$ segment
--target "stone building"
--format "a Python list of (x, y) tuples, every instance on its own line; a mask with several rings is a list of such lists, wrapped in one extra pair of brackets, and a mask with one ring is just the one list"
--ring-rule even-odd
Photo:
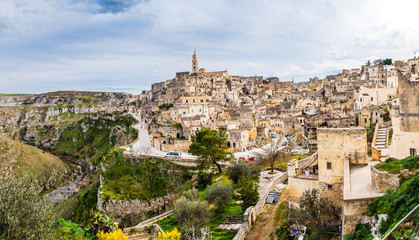
[(365, 216), (368, 204), (375, 198), (382, 194), (377, 192), (372, 182), (371, 172), (368, 160), (367, 151), (367, 141), (366, 130), (363, 128), (318, 128), (318, 146), (317, 157), (313, 157), (299, 161), (293, 160), (288, 163), (288, 174), (289, 180), (288, 191), (290, 195), (290, 207), (296, 206), (304, 191), (309, 190), (314, 188), (319, 190), (321, 197), (330, 199), (334, 205), (342, 210), (342, 223), (344, 235), (353, 231), (357, 223)]
[(398, 91), (399, 93), (399, 106), (393, 107), (391, 116), (392, 118), (393, 134), (390, 152), (390, 156), (401, 159), (410, 156), (418, 155), (419, 149), (419, 81), (411, 81), (410, 73), (404, 76), (400, 74), (399, 79)]

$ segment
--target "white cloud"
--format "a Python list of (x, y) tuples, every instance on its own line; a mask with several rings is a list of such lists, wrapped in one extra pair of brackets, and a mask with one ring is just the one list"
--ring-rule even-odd
[[(67, 89), (115, 89), (148, 88), (153, 82), (165, 80), (174, 76), (177, 71), (190, 70), (191, 53), (195, 47), (198, 51), (200, 66), (210, 70), (228, 69), (231, 74), (240, 75), (263, 74), (267, 76), (276, 75), (283, 79), (294, 77), (298, 80), (305, 80), (316, 75), (320, 77), (337, 72), (344, 68), (353, 68), (376, 58), (406, 59), (413, 56), (414, 51), (419, 51), (419, 17), (416, 13), (419, 8), (419, 2), (404, 0), (396, 2), (388, 0), (350, 1), (276, 1), (272, 0), (252, 1), (229, 1), (225, 0), (199, 1), (188, 0), (176, 1), (162, 0), (140, 1), (129, 1), (122, 6), (106, 5), (110, 1), (64, 0), (57, 1), (37, 0), (2, 0), (0, 4), (0, 78), (1, 91), (17, 92), (44, 91)], [(106, 6), (109, 11), (99, 11)]]

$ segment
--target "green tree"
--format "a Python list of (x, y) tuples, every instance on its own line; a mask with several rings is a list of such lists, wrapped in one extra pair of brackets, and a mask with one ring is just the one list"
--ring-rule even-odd
[(371, 61), (369, 59), (366, 63), (366, 66), (370, 66), (371, 65)]
[(239, 191), (240, 196), (240, 200), (242, 200), (242, 202), (241, 206), (243, 211), (245, 211), (248, 207), (256, 205), (259, 200), (258, 185), (256, 181), (248, 179), (249, 178), (245, 178), (241, 181), (240, 186), (241, 189)]
[(204, 201), (191, 201), (184, 197), (182, 197), (175, 201), (173, 212), (173, 216), (183, 232), (188, 232), (192, 229), (195, 231), (197, 231), (202, 227), (209, 221), (210, 213), (208, 207), (208, 203)]
[(391, 58), (387, 58), (383, 61), (385, 65), (391, 65), (392, 63), (392, 59)]
[(212, 185), (207, 189), (205, 198), (209, 203), (213, 203), (217, 206), (217, 210), (219, 211), (223, 211), (227, 205), (231, 202), (232, 198), (233, 191), (231, 185), (229, 184), (225, 184), (221, 182), (219, 182)]
[(212, 178), (213, 174), (205, 171), (200, 170), (198, 173), (198, 177), (197, 186), (199, 188), (204, 188), (212, 183)]
[(183, 195), (185, 198), (191, 201), (195, 201), (199, 200), (200, 195), (197, 189), (193, 188), (189, 190), (184, 192)]
[(8, 176), (0, 182), (0, 239), (8, 240), (25, 239), (39, 239), (52, 238), (54, 229), (53, 227), (56, 220), (56, 215), (53, 209), (53, 206), (49, 199), (40, 199), (39, 195), (42, 190), (35, 176), (28, 176), (20, 178), (12, 176)]
[(355, 233), (348, 234), (344, 236), (344, 239), (347, 240), (370, 240), (374, 239), (373, 235), (371, 233), (371, 226), (367, 223), (362, 224), (358, 223), (356, 226), (355, 231)]
[(325, 225), (330, 225), (338, 221), (340, 214), (340, 210), (333, 205), (333, 203), (326, 198), (320, 198), (319, 190), (315, 189), (311, 189), (304, 192), (300, 199), (299, 204), (300, 208), (296, 211), (299, 218), (303, 219), (306, 225), (312, 232), (312, 236), (316, 239), (328, 239), (323, 229)]
[(290, 240), (294, 239), (290, 236), (290, 229), (291, 227), (289, 222), (288, 219), (284, 219), (279, 226), (275, 231), (274, 233), (277, 237), (277, 239), (286, 240)]
[(258, 181), (261, 169), (261, 167), (256, 164), (252, 163), (246, 163), (242, 161), (240, 161), (232, 164), (228, 167), (227, 172), (228, 178), (233, 181), (234, 184), (238, 184), (243, 178), (250, 178), (250, 179)]
[(209, 128), (204, 128), (199, 131), (195, 135), (192, 140), (192, 143), (189, 148), (189, 153), (196, 155), (199, 158), (201, 167), (205, 167), (209, 163), (213, 163), (217, 167), (219, 172), (222, 173), (221, 165), (217, 161), (227, 161), (231, 159), (231, 154), (225, 151), (228, 149), (226, 139), (227, 141), (227, 133), (223, 130), (212, 130)]

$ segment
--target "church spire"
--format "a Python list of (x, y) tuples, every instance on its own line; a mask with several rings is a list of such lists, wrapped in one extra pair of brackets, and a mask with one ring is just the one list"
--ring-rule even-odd
[(194, 52), (192, 62), (192, 72), (194, 73), (198, 73), (198, 68), (199, 70), (198, 64), (198, 60), (196, 52), (196, 49), (194, 49)]

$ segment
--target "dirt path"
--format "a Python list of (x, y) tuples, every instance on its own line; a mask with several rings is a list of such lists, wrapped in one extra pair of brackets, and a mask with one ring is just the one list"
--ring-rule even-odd
[[(257, 218), (254, 225), (253, 225), (245, 239), (246, 240), (270, 240), (270, 234), (275, 231), (275, 230), (279, 225), (281, 218), (285, 214), (279, 214), (275, 217), (277, 210), (281, 203), (288, 200), (288, 193), (286, 189), (281, 195), (279, 201), (276, 205), (272, 205), (266, 204), (264, 210)], [(288, 212), (288, 205), (286, 201), (286, 207), (280, 212)]]

